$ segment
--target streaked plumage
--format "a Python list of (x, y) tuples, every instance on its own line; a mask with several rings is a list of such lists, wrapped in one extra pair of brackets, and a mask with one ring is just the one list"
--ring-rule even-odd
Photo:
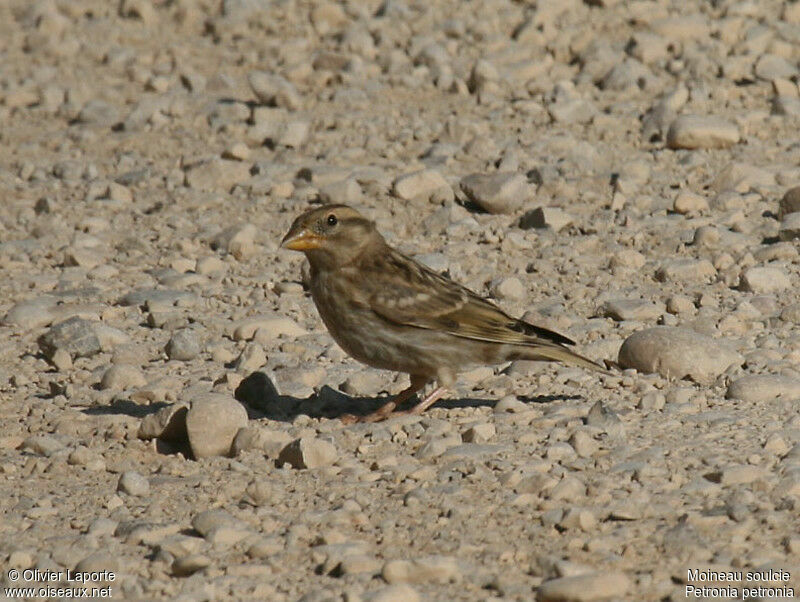
[(352, 208), (342, 205), (329, 205), (305, 212), (296, 219), (282, 242), (283, 247), (304, 252), (310, 263), (310, 288), (313, 299), (323, 321), (336, 342), (352, 357), (373, 367), (407, 373), (411, 376), (411, 386), (394, 400), (362, 420), (371, 421), (386, 418), (399, 403), (411, 397), (429, 382), (436, 380), (440, 386), (410, 411), (421, 412), (434, 403), (455, 380), (457, 373), (474, 365), (495, 364), (517, 359), (559, 361), (601, 371), (602, 367), (568, 349), (574, 342), (562, 335), (511, 317), (490, 302), (449, 279), (434, 272), (389, 246), (372, 223)]

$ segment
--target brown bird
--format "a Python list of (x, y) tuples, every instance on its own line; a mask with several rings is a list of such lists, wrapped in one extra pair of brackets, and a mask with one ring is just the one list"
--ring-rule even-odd
[(560, 334), (511, 317), (489, 301), (445, 277), (432, 271), (388, 245), (373, 223), (347, 205), (329, 205), (307, 211), (296, 218), (280, 246), (305, 253), (310, 265), (310, 290), (317, 309), (330, 334), (347, 354), (372, 367), (410, 374), (410, 386), (372, 414), (360, 417), (343, 415), (344, 422), (375, 422), (389, 417), (397, 406), (413, 396), (434, 379), (439, 385), (407, 413), (419, 414), (436, 402), (455, 381), (457, 373), (475, 365), (496, 364), (518, 359), (563, 362), (605, 372), (601, 366), (567, 348), (573, 341)]

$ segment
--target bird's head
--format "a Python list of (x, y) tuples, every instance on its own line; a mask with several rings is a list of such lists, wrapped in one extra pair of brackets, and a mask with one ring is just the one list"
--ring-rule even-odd
[(383, 240), (372, 222), (347, 205), (327, 205), (306, 212), (297, 217), (281, 242), (281, 247), (305, 253), (312, 267), (332, 269), (350, 262), (354, 259), (371, 243)]

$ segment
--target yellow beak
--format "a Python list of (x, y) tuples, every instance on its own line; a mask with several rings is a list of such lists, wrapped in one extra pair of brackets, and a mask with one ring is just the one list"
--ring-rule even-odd
[(290, 231), (284, 238), (281, 243), (282, 248), (298, 251), (304, 251), (319, 248), (322, 242), (322, 238), (305, 228), (298, 232)]

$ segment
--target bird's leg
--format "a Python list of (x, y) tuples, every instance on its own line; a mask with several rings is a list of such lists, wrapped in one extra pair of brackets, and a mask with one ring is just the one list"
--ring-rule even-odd
[(408, 414), (420, 414), (422, 413), (442, 397), (447, 391), (447, 387), (439, 386), (421, 401), (408, 411)]
[(363, 416), (357, 416), (350, 414), (346, 414), (341, 417), (342, 422), (346, 424), (350, 424), (358, 422), (364, 422), (369, 423), (382, 421), (390, 416), (394, 411), (397, 406), (411, 398), (426, 385), (429, 379), (422, 376), (411, 375), (409, 387), (397, 395), (391, 400), (370, 414)]

